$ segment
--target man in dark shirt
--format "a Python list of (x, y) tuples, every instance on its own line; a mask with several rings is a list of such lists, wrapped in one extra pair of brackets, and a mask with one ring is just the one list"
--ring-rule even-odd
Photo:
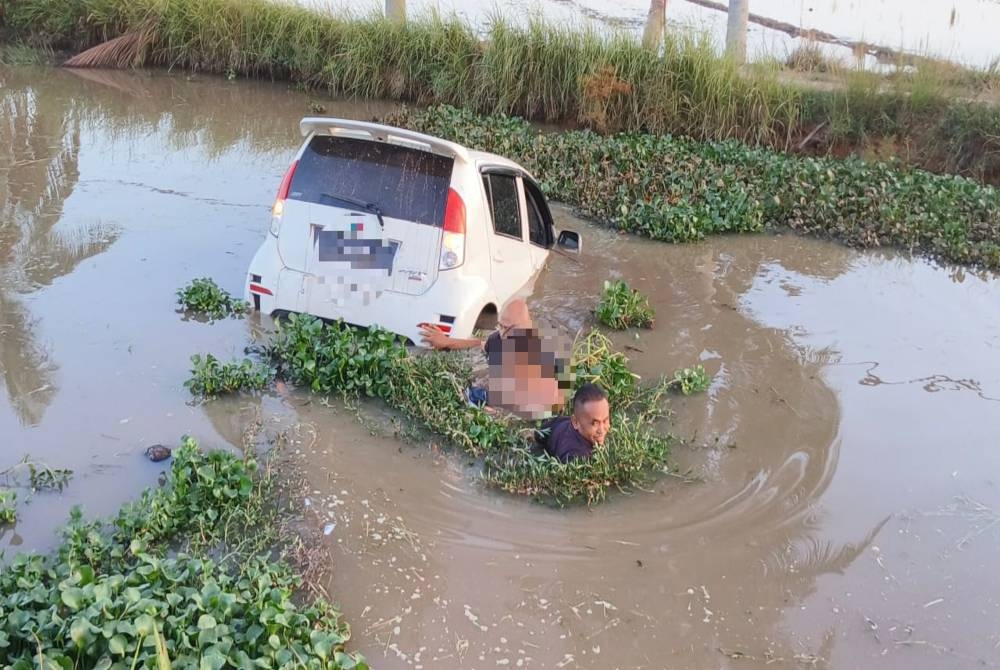
[(589, 458), (596, 447), (602, 446), (610, 429), (610, 408), (606, 393), (595, 384), (587, 383), (579, 388), (574, 396), (572, 414), (568, 417), (558, 417), (549, 421), (541, 429), (548, 435), (544, 442), (544, 446), (547, 452), (562, 462), (566, 463), (579, 458)]

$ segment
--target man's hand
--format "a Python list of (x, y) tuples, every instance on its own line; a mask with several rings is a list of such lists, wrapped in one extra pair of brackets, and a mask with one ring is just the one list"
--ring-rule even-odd
[(420, 324), (421, 338), (424, 343), (437, 350), (448, 349), (451, 338), (436, 326), (431, 324)]

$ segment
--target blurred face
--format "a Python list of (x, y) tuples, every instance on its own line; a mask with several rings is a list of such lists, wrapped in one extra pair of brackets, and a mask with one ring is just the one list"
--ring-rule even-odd
[(586, 440), (596, 445), (603, 445), (610, 428), (610, 410), (607, 398), (583, 403), (579, 408), (575, 410), (571, 418), (572, 425)]
[(503, 308), (498, 317), (497, 329), (503, 339), (508, 336), (513, 329), (526, 329), (532, 327), (532, 322), (525, 302), (521, 299), (514, 299)]
[(566, 403), (565, 393), (551, 371), (543, 372), (543, 367), (538, 361), (538, 355), (525, 352), (517, 352), (504, 357), (499, 367), (491, 370), (488, 385), (490, 396), (490, 403), (523, 418), (532, 419), (544, 418), (558, 411)]

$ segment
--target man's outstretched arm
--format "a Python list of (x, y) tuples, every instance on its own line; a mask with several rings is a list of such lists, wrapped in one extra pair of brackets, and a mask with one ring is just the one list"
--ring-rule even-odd
[(424, 343), (437, 350), (451, 350), (477, 348), (483, 347), (483, 341), (476, 338), (467, 339), (453, 338), (442, 331), (436, 326), (429, 324), (423, 324), (420, 326), (421, 332), (421, 338)]

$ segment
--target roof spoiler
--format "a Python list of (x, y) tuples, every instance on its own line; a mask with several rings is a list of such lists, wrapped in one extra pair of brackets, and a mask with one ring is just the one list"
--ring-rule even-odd
[(305, 137), (313, 133), (384, 142), (418, 149), (454, 158), (459, 158), (466, 162), (470, 162), (469, 152), (465, 147), (439, 138), (396, 127), (368, 122), (334, 118), (316, 117), (305, 117), (300, 122), (300, 132)]

